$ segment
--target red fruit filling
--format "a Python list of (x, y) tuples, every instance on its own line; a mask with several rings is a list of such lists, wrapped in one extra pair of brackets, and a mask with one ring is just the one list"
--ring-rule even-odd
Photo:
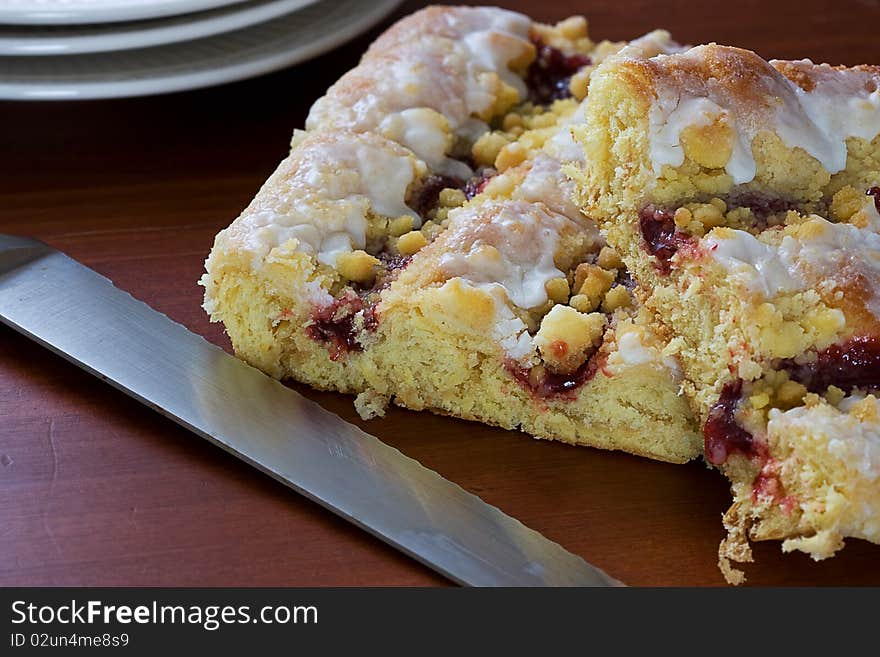
[(370, 304), (363, 311), (364, 322), (363, 327), (366, 332), (373, 332), (377, 329), (379, 320), (376, 304)]
[(723, 388), (718, 401), (711, 410), (704, 426), (704, 449), (707, 460), (714, 465), (720, 465), (726, 462), (731, 453), (738, 453), (748, 456), (754, 456), (757, 452), (753, 436), (739, 425), (735, 416), (742, 394), (743, 380), (736, 381), (727, 383)]
[(462, 188), (467, 199), (470, 200), (479, 194), (483, 192), (488, 183), (497, 173), (496, 169), (489, 167), (485, 167), (478, 170), (476, 175), (469, 179)]
[(879, 213), (880, 211), (880, 187), (876, 186), (873, 186), (866, 191), (866, 195), (873, 196), (874, 200), (875, 207)]
[(621, 268), (615, 281), (615, 286), (620, 285), (626, 288), (629, 292), (633, 292), (636, 288), (638, 286), (627, 269)]
[(432, 210), (436, 209), (439, 203), (439, 196), (441, 191), (446, 188), (453, 188), (460, 189), (464, 183), (460, 179), (452, 177), (439, 175), (431, 175), (426, 177), (418, 187), (409, 196), (407, 200), (407, 205), (423, 218), (426, 218)]
[(777, 197), (770, 197), (758, 194), (746, 194), (735, 197), (734, 207), (738, 207), (747, 208), (751, 210), (757, 221), (755, 228), (763, 230), (769, 227), (768, 219), (774, 215), (779, 215), (793, 209), (797, 209), (798, 205), (790, 201)]
[(653, 206), (647, 206), (641, 210), (639, 227), (648, 253), (657, 258), (657, 266), (661, 273), (667, 274), (671, 271), (670, 260), (682, 246), (692, 243), (692, 237), (676, 229), (672, 212), (658, 209)]
[(792, 360), (783, 361), (779, 368), (787, 371), (792, 379), (801, 383), (814, 393), (824, 393), (829, 386), (833, 385), (847, 392), (851, 391), (855, 388), (880, 388), (880, 342), (877, 338), (869, 336), (858, 336), (838, 345), (834, 345), (819, 353), (814, 361), (803, 363), (797, 363)]
[(330, 359), (335, 361), (351, 351), (361, 351), (362, 347), (357, 340), (357, 331), (355, 327), (355, 316), (364, 309), (364, 302), (358, 295), (350, 294), (334, 301), (325, 307), (319, 308), (312, 314), (312, 323), (306, 327), (307, 335), (313, 340), (327, 344), (330, 351)]
[(449, 188), (462, 190), (468, 200), (481, 193), (485, 188), (489, 180), (497, 174), (496, 169), (489, 167), (483, 167), (476, 171), (475, 175), (465, 181), (454, 177), (439, 175), (430, 175), (410, 194), (406, 204), (425, 220), (438, 207), (440, 194), (443, 189)]
[[(373, 282), (367, 286), (354, 285), (341, 296), (328, 305), (317, 309), (312, 313), (311, 322), (306, 328), (307, 335), (312, 339), (326, 344), (330, 351), (330, 358), (335, 361), (348, 353), (362, 351), (363, 347), (358, 340), (359, 333), (376, 331), (379, 319), (376, 307), (382, 291), (389, 286), (399, 272), (408, 265), (413, 257), (392, 254), (384, 251), (376, 254), (381, 265)], [(356, 325), (356, 316), (361, 312), (363, 320), (360, 329)], [(279, 319), (290, 319), (284, 316)]]
[[(854, 388), (869, 389), (880, 389), (880, 340), (871, 336), (858, 336), (838, 345), (834, 345), (819, 353), (814, 360), (804, 363), (787, 360), (780, 362), (779, 369), (788, 372), (791, 379), (804, 385), (811, 392), (822, 394), (832, 385), (850, 393)], [(750, 457), (758, 454), (757, 445), (752, 435), (737, 423), (735, 415), (742, 396), (742, 379), (725, 385), (704, 426), (705, 454), (710, 463), (717, 465), (724, 464), (731, 453), (740, 453)]]
[[(409, 264), (412, 259), (412, 255), (406, 255), (394, 254), (386, 251), (382, 251), (375, 256), (380, 262), (384, 272), (395, 273), (403, 269)], [(374, 291), (383, 285), (375, 282), (371, 289)]]
[(556, 373), (543, 366), (523, 367), (519, 362), (508, 362), (506, 368), (518, 383), (537, 398), (545, 399), (570, 397), (583, 385), (594, 377), (599, 368), (599, 364), (594, 352), (576, 371), (569, 373)]
[(590, 57), (581, 54), (567, 55), (559, 49), (545, 44), (539, 40), (533, 40), (536, 50), (536, 58), (529, 67), (526, 77), (526, 83), (529, 90), (529, 100), (537, 104), (549, 104), (556, 100), (571, 97), (569, 86), (570, 78), (583, 67), (592, 63)]

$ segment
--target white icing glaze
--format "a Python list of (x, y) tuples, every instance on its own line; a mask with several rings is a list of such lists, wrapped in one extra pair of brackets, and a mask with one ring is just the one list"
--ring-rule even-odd
[(471, 144), (475, 143), (477, 139), (489, 130), (489, 125), (482, 120), (471, 117), (466, 120), (456, 127), (455, 134), (466, 143)]
[(416, 50), (396, 56), (385, 56), (365, 62), (345, 75), (320, 99), (313, 105), (306, 120), (306, 128), (310, 131), (345, 129), (360, 133), (377, 131), (386, 134), (391, 138), (404, 140), (418, 156), (433, 164), (443, 160), (438, 154), (438, 144), (451, 145), (455, 128), (470, 115), (464, 101), (464, 84), (462, 75), (444, 64), (442, 57), (428, 49)]
[(431, 170), (452, 176), (466, 178), (473, 174), (471, 170), (465, 163), (450, 159), (446, 155), (452, 147), (453, 137), (448, 120), (436, 111), (425, 107), (408, 109), (388, 115), (378, 126), (378, 132), (384, 136), (413, 150), (424, 160)]
[[(769, 413), (768, 434), (795, 442), (809, 440), (811, 449), (823, 449), (834, 459), (841, 461), (862, 477), (872, 480), (880, 479), (880, 422), (865, 420), (863, 416), (852, 413), (853, 405), (866, 403), (864, 395), (853, 395), (843, 400), (838, 406), (799, 407), (785, 411), (773, 408)], [(870, 396), (867, 403), (875, 405), (880, 413), (880, 401)]]
[[(880, 91), (876, 90), (869, 93), (864, 87), (853, 89), (853, 84), (844, 84), (837, 76), (821, 76), (812, 91), (807, 92), (797, 85), (790, 83), (803, 113), (807, 119), (806, 123), (797, 112), (790, 112), (781, 106), (777, 118), (777, 132), (789, 148), (801, 147), (820, 162), (831, 174), (845, 169), (847, 157), (846, 138), (857, 137), (870, 140), (880, 133)], [(801, 64), (812, 66), (810, 60), (802, 60)]]
[(458, 7), (446, 12), (448, 32), (443, 32), (465, 51), (469, 64), (469, 69), (473, 83), (478, 85), (479, 74), (485, 72), (494, 72), (508, 84), (517, 90), (521, 98), (525, 97), (526, 89), (524, 81), (509, 68), (509, 63), (522, 56), (529, 40), (529, 34), (532, 22), (528, 17), (522, 14), (494, 7), (482, 7), (470, 9)]
[[(454, 67), (463, 78), (465, 87), (464, 100), (470, 116), (481, 116), (494, 106), (496, 101), (497, 87), (494, 76), (515, 89), (520, 100), (526, 97), (526, 83), (508, 67), (510, 62), (521, 57), (525, 51), (532, 48), (527, 31), (523, 34), (516, 34), (494, 30), (473, 31), (459, 41), (452, 42), (457, 63)], [(464, 121), (458, 120), (456, 127)]]
[[(361, 132), (377, 130), (409, 147), (437, 172), (466, 177), (471, 173), (463, 164), (444, 157), (451, 147), (453, 134), (473, 141), (489, 127), (477, 118), (494, 106), (497, 92), (497, 76), (524, 96), (525, 84), (509, 67), (510, 62), (520, 58), (533, 47), (528, 37), (531, 20), (520, 14), (489, 8), (478, 11), (464, 8), (452, 8), (442, 13), (443, 25), (436, 28), (401, 32), (411, 40), (390, 40), (387, 46), (365, 58), (360, 65), (348, 73), (313, 105), (306, 122), (307, 130), (343, 128)], [(439, 123), (437, 113), (446, 121)]]
[(677, 95), (663, 94), (652, 105), (649, 120), (649, 152), (654, 168), (655, 175), (659, 175), (662, 166), (667, 164), (677, 168), (684, 163), (684, 151), (680, 141), (680, 134), (685, 127), (698, 127), (708, 125), (714, 122), (716, 118), (724, 114), (724, 110), (707, 98), (694, 98), (682, 99)]
[[(681, 131), (689, 127), (703, 127), (718, 121), (732, 123), (728, 112), (708, 98), (682, 98), (678, 96), (664, 95), (652, 106), (649, 121), (649, 131), (650, 155), (653, 165), (655, 175), (660, 175), (663, 164), (678, 167), (684, 163), (684, 150), (680, 142)], [(751, 152), (750, 141), (739, 130), (735, 130), (735, 139), (732, 153), (725, 169), (738, 185), (753, 179), (757, 171), (756, 164)]]
[(269, 180), (252, 205), (231, 228), (237, 234), (244, 234), (245, 248), (252, 253), (257, 267), (272, 248), (283, 246), (315, 255), (319, 262), (334, 267), (338, 254), (365, 247), (368, 213), (392, 217), (411, 215), (416, 226), (420, 225), (420, 217), (404, 203), (408, 187), (425, 169), (424, 164), (393, 143), (374, 137), (342, 134), (337, 137), (303, 142)]
[(673, 41), (669, 32), (664, 30), (654, 30), (630, 42), (619, 51), (618, 55), (622, 57), (636, 57), (647, 58), (659, 55), (672, 54), (680, 52), (688, 48)]
[(806, 283), (789, 261), (781, 256), (777, 247), (765, 244), (746, 231), (734, 229), (732, 237), (720, 237), (713, 231), (704, 240), (705, 248), (714, 260), (728, 271), (730, 277), (738, 281), (751, 291), (771, 298), (781, 293), (794, 291), (805, 287)]
[[(717, 231), (710, 232), (703, 241), (706, 252), (736, 280), (753, 292), (771, 298), (781, 293), (801, 291), (823, 284), (838, 282), (845, 283), (856, 273), (871, 295), (866, 306), (876, 317), (880, 318), (880, 299), (876, 293), (880, 288), (880, 238), (875, 227), (862, 228), (846, 223), (833, 223), (815, 216), (810, 221), (816, 228), (809, 239), (801, 239), (787, 234), (778, 244), (764, 242), (742, 230), (732, 231), (733, 237), (719, 237)], [(866, 214), (874, 216), (872, 220), (880, 222), (871, 198), (865, 209)]]
[(455, 7), (446, 9), (440, 16), (444, 24), (436, 33), (452, 39), (458, 40), (474, 33), (485, 32), (500, 32), (518, 36), (527, 39), (532, 22), (527, 15), (496, 7)]
[[(548, 297), (545, 286), (549, 280), (565, 276), (554, 264), (554, 255), (558, 249), (559, 228), (564, 219), (545, 210), (539, 205), (508, 201), (493, 219), (494, 231), (487, 231), (471, 244), (467, 252), (448, 252), (441, 257), (440, 266), (448, 275), (462, 278), (481, 288), (501, 287), (512, 304), (524, 309), (531, 309), (547, 303)], [(470, 211), (466, 208), (450, 213), (452, 220), (458, 213)]]
[(880, 235), (868, 229), (862, 229), (850, 224), (836, 224), (817, 218), (813, 221), (822, 227), (820, 234), (809, 240), (796, 240), (790, 237), (784, 239), (780, 248), (780, 255), (784, 261), (798, 267), (811, 279), (815, 281), (845, 279), (856, 273), (862, 277), (864, 285), (871, 296), (867, 303), (867, 309), (880, 319), (880, 298), (876, 295), (880, 287)]
[(493, 337), (501, 346), (509, 358), (520, 361), (527, 361), (536, 356), (536, 345), (523, 320), (516, 316), (506, 302), (504, 290), (496, 286), (488, 291), (495, 302), (495, 322), (493, 326)]
[(523, 47), (522, 39), (527, 37), (488, 31), (478, 31), (468, 34), (461, 42), (467, 50), (471, 71), (472, 84), (478, 86), (480, 73), (487, 72), (494, 72), (507, 84), (517, 90), (520, 98), (524, 98), (527, 90), (524, 80), (509, 68), (509, 62), (522, 55)]
[[(679, 166), (685, 161), (680, 139), (681, 130), (690, 126), (703, 126), (723, 117), (736, 134), (732, 157), (725, 168), (738, 185), (754, 180), (757, 170), (751, 147), (754, 138), (762, 129), (775, 131), (789, 149), (801, 148), (817, 160), (833, 175), (846, 167), (848, 137), (858, 137), (870, 140), (880, 134), (880, 91), (869, 81), (869, 74), (858, 71), (836, 71), (828, 67), (814, 67), (808, 59), (794, 64), (805, 69), (814, 79), (814, 86), (808, 92), (779, 73), (769, 71), (762, 81), (764, 98), (754, 101), (755, 108), (742, 107), (744, 101), (736, 100), (719, 85), (709, 83), (708, 95), (695, 96), (674, 88), (662, 88), (649, 113), (650, 154), (655, 174), (659, 175), (663, 164)], [(701, 47), (686, 53), (684, 57), (701, 57)], [(759, 111), (771, 112), (768, 116), (753, 114)]]
[(361, 180), (360, 189), (354, 192), (366, 195), (369, 200), (374, 213), (390, 217), (398, 217), (404, 215), (412, 216), (418, 228), (421, 224), (419, 215), (406, 205), (405, 198), (408, 187), (414, 180), (415, 168), (412, 158), (394, 154), (362, 144), (355, 149), (357, 165)]
[(493, 314), (491, 330), (492, 337), (501, 347), (508, 358), (523, 362), (529, 361), (537, 358), (537, 348), (525, 322), (515, 314), (511, 308), (506, 292), (498, 285), (493, 286), (473, 283), (465, 278), (453, 278), (446, 281), (438, 291), (442, 294), (446, 293), (450, 286), (459, 285), (472, 289), (478, 290), (489, 297), (493, 303)]
[(622, 364), (629, 366), (635, 366), (652, 362), (659, 360), (659, 353), (654, 349), (645, 346), (642, 342), (640, 333), (636, 330), (630, 330), (618, 335), (617, 346), (617, 352), (621, 359)]
[(582, 102), (575, 111), (560, 121), (554, 134), (546, 141), (542, 150), (529, 160), (528, 169), (523, 179), (513, 192), (513, 198), (546, 205), (551, 210), (576, 222), (592, 234), (598, 244), (601, 239), (596, 224), (584, 216), (575, 202), (576, 184), (563, 170), (563, 166), (584, 162), (584, 150), (574, 139), (571, 132), (572, 127), (583, 122), (586, 104)]
[(665, 368), (673, 381), (680, 381), (682, 377), (679, 365), (674, 356), (664, 355), (660, 347), (663, 341), (651, 332), (650, 328), (640, 325), (636, 325), (631, 319), (621, 318), (615, 327), (615, 348), (608, 354), (606, 364), (603, 370), (613, 375), (617, 375), (627, 369), (646, 365)]
[(547, 155), (561, 162), (572, 163), (584, 163), (584, 148), (573, 138), (572, 127), (585, 123), (585, 117), (587, 104), (586, 100), (581, 102), (574, 112), (560, 121), (558, 131), (544, 144), (544, 150)]
[(309, 300), (312, 307), (325, 308), (331, 305), (334, 301), (334, 297), (327, 290), (323, 288), (317, 280), (312, 280), (304, 282), (305, 293), (305, 297)]
[(531, 165), (523, 180), (513, 193), (514, 199), (528, 201), (534, 203), (543, 203), (551, 210), (583, 225), (584, 229), (594, 234), (594, 238), (598, 243), (599, 237), (598, 230), (594, 222), (587, 222), (574, 201), (575, 185), (573, 181), (563, 173), (561, 163), (555, 159), (539, 152), (531, 161)]

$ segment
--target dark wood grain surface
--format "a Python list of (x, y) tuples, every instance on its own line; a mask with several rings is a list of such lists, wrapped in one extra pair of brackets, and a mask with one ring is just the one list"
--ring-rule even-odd
[[(0, 326), (0, 585), (443, 585), (444, 579), (12, 332)], [(285, 153), (290, 130), (301, 125), (308, 107), (363, 51), (376, 32), (300, 67), (223, 87), (151, 98), (59, 103), (0, 103), (0, 232), (37, 236), (111, 278), (117, 285), (227, 349), (224, 333), (204, 317), (197, 280), (214, 235), (238, 214)], [(530, 440), (525, 436), (446, 418), (395, 410), (380, 422), (360, 423), (347, 397), (302, 392), (632, 585), (722, 585), (715, 557), (729, 495), (723, 478), (703, 465), (671, 466), (624, 455)], [(549, 22), (579, 11), (588, 13), (594, 38), (623, 39), (660, 26), (671, 30), (680, 41), (729, 43), (754, 49), (766, 57), (802, 58), (850, 64), (880, 61), (880, 1), (866, 0), (709, 3), (600, 0), (588, 1), (503, 2)], [(817, 564), (800, 554), (781, 556), (778, 543), (756, 546), (757, 563), (747, 568), (750, 584), (880, 585), (880, 547), (853, 540), (839, 557)]]

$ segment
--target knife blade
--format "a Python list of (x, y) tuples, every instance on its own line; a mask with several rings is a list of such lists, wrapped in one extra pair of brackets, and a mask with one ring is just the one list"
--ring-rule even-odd
[(572, 553), (412, 459), (239, 360), (115, 286), (113, 282), (40, 241), (0, 234), (0, 321), (234, 455), (459, 584), (485, 586), (614, 586), (620, 583)]

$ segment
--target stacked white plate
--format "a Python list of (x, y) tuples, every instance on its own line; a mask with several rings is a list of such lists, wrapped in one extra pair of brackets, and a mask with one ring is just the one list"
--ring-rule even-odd
[(4, 0), (0, 2), (0, 99), (62, 99), (136, 96), (197, 88), (250, 77), (304, 61), (329, 50), (374, 26), (400, 4), (399, 0)]

